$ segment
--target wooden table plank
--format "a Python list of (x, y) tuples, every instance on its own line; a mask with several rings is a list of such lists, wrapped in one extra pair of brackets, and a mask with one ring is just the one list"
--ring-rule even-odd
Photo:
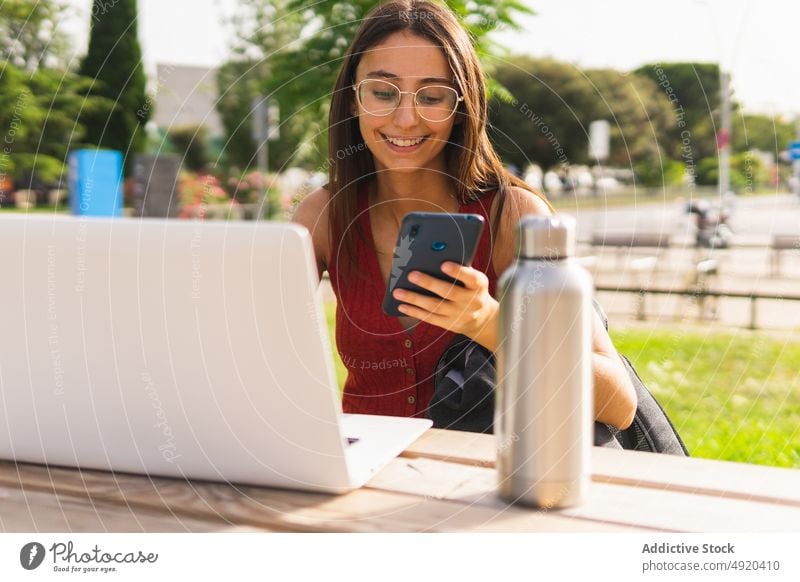
[[(65, 529), (91, 523), (93, 512), (113, 528), (133, 527), (141, 514), (142, 528), (179, 528), (182, 521), (202, 529), (209, 523), (219, 528), (249, 528), (283, 531), (559, 531), (798, 531), (800, 524), (800, 471), (634, 452), (594, 448), (594, 477), (588, 500), (579, 507), (556, 511), (542, 511), (507, 505), (497, 498), (494, 465), (494, 438), (490, 435), (430, 430), (361, 490), (339, 496), (181, 480), (0, 462), (0, 487), (6, 486), (43, 508), (29, 519), (62, 509)], [(3, 505), (0, 497), (0, 508), (13, 507), (14, 524), (24, 524), (26, 517), (16, 498)], [(59, 529), (57, 512), (52, 519), (54, 529)], [(0, 522), (1, 527), (11, 527), (12, 521)]]
[(163, 532), (206, 532), (217, 531), (225, 525), (217, 521), (195, 519), (172, 514), (141, 509), (137, 510), (125, 505), (101, 502), (90, 503), (83, 499), (47, 493), (0, 487), (0, 531), (7, 533), (14, 532), (118, 532), (122, 533)]
[(35, 491), (97, 502), (128, 505), (137, 512), (143, 509), (203, 520), (219, 520), (222, 527), (254, 527), (280, 531), (343, 531), (366, 532), (470, 531), (633, 531), (629, 528), (510, 507), (498, 509), (478, 505), (470, 506), (434, 498), (365, 488), (339, 496), (201, 482), (195, 482), (91, 471), (81, 471), (21, 464), (17, 467), (10, 463), (0, 463), (0, 484), (10, 487), (17, 486), (26, 492)]
[[(593, 446), (593, 482), (634, 485), (639, 487), (758, 501), (800, 507), (800, 470), (760, 466), (741, 463), (682, 457), (636, 451), (624, 451)], [(402, 454), (407, 458), (425, 458), (485, 467), (495, 467), (495, 443), (492, 435), (430, 429)]]
[[(800, 508), (772, 503), (709, 495), (707, 491), (677, 491), (626, 484), (615, 484), (593, 481), (585, 502), (576, 507), (549, 511), (551, 516), (568, 516), (587, 521), (668, 531), (693, 532), (717, 531), (732, 532), (761, 532), (800, 531)], [(397, 459), (369, 482), (371, 487), (419, 495), (426, 491), (438, 498), (453, 500), (472, 507), (482, 506), (502, 511), (508, 506), (496, 496), (497, 478), (494, 469), (478, 466), (461, 465), (433, 459), (416, 458)]]
[(405, 450), (403, 457), (436, 459), (456, 463), (489, 467), (495, 467), (496, 450), (495, 437), (491, 435), (461, 431), (437, 429), (429, 429)]
[(687, 458), (636, 451), (619, 451), (595, 447), (593, 454), (594, 471), (593, 480), (597, 482), (624, 484), (642, 487), (756, 501), (800, 508), (800, 470), (695, 458)]

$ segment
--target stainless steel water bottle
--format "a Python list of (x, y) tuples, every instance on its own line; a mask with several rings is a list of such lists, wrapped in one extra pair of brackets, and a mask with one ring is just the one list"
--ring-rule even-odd
[(575, 219), (565, 215), (541, 216), (527, 215), (520, 220), (517, 233), (517, 260), (501, 277), (497, 290), (500, 305), (495, 417), (494, 421), (500, 496), (508, 501), (547, 508), (570, 506), (580, 502), (589, 483), (593, 420), (593, 380), (591, 368), (591, 299), (593, 291), (590, 274), (573, 259), (575, 247)]

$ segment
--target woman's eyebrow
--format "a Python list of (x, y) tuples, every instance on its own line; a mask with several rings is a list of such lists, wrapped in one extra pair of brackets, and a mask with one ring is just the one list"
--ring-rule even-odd
[[(372, 71), (366, 74), (366, 77), (375, 78), (400, 79), (399, 75), (383, 70), (378, 70), (376, 71)], [(443, 77), (425, 77), (417, 80), (422, 83), (434, 82), (448, 84), (452, 84), (453, 80)]]

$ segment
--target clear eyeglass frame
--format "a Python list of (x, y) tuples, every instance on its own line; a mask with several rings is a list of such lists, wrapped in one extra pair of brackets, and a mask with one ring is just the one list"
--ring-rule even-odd
[[(393, 114), (400, 105), (404, 94), (412, 95), (416, 113), (423, 119), (432, 122), (441, 122), (446, 121), (452, 117), (457, 111), (459, 102), (464, 101), (464, 97), (454, 88), (447, 85), (439, 84), (426, 85), (414, 91), (401, 91), (399, 87), (392, 82), (382, 79), (367, 78), (351, 86), (356, 94), (356, 98), (363, 109), (369, 114), (378, 117), (384, 117)], [(399, 97), (394, 107), (385, 113), (373, 113), (366, 108), (363, 103), (361, 97), (360, 88), (366, 83), (376, 81), (387, 84), (393, 87), (397, 90)], [(439, 87), (447, 89), (451, 91), (455, 94), (456, 98), (453, 103), (452, 111), (446, 117), (439, 119), (431, 119), (425, 116), (421, 111), (424, 105), (420, 105), (417, 99), (417, 94), (421, 91), (432, 87)]]

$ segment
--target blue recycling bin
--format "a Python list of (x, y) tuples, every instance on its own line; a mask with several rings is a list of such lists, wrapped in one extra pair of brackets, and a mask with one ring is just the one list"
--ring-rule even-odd
[(114, 150), (93, 150), (85, 149), (71, 152), (69, 158), (69, 178), (71, 207), (73, 215), (88, 216), (121, 216), (123, 212), (122, 181), (122, 153)]

